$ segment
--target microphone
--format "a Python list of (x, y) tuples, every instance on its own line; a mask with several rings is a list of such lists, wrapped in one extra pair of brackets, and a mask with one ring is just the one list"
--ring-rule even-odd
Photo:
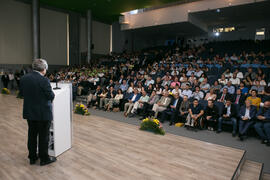
[(57, 90), (58, 90), (62, 88), (58, 87), (58, 82), (60, 79), (59, 75), (57, 74), (55, 77), (56, 87), (52, 89)]

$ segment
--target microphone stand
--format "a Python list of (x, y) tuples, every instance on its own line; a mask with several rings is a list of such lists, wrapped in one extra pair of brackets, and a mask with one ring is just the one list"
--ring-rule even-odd
[(58, 78), (57, 77), (55, 78), (56, 86), (56, 87), (52, 89), (57, 90), (58, 90), (62, 88), (58, 87)]

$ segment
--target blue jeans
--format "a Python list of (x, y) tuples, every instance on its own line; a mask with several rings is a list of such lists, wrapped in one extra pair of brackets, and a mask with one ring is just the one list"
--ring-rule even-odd
[(239, 123), (239, 134), (242, 135), (246, 134), (246, 133), (251, 125), (255, 122), (253, 121), (249, 121), (251, 120), (247, 121), (249, 120), (243, 121), (245, 120), (240, 120)]
[(236, 133), (237, 126), (237, 122), (236, 118), (233, 117), (229, 119), (229, 120), (222, 117), (221, 116), (218, 120), (218, 131), (221, 131), (222, 129), (222, 124), (224, 120), (224, 123), (228, 124), (232, 124), (233, 126), (233, 133)]
[(255, 123), (254, 127), (256, 131), (263, 140), (269, 140), (270, 142), (270, 122), (256, 122), (256, 125)]

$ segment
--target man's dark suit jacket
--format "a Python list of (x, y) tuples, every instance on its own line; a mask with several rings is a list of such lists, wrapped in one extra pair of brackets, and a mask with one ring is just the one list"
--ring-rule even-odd
[(52, 102), (55, 96), (53, 92), (50, 84), (49, 79), (46, 78), (39, 73), (34, 71), (23, 76), (21, 80), (20, 90), (20, 94), (24, 97), (23, 112), (23, 118), (28, 120), (37, 121), (50, 121), (53, 119), (52, 110)]
[[(242, 94), (241, 94), (239, 99), (239, 103), (237, 103), (241, 106), (245, 104), (246, 96)], [(232, 103), (235, 103), (237, 97), (236, 93), (235, 95), (233, 95), (232, 101), (233, 99)]]
[[(237, 110), (235, 105), (233, 104), (231, 104), (231, 107), (230, 112), (231, 110), (230, 117), (228, 118), (233, 118), (231, 117), (237, 118), (238, 116)], [(223, 110), (222, 117), (225, 113), (226, 116), (227, 112), (227, 107), (226, 109), (225, 105)]]
[[(255, 106), (251, 106), (250, 109), (249, 113), (250, 119), (254, 119), (256, 117), (257, 109)], [(241, 106), (241, 108), (239, 114), (240, 117), (245, 116), (246, 110), (246, 105), (245, 105)]]
[[(181, 101), (182, 103), (182, 98), (179, 97), (178, 100), (178, 102), (177, 102), (175, 110), (178, 112), (179, 108), (180, 110)], [(174, 98), (172, 98), (171, 102), (168, 106), (167, 109), (171, 109), (171, 107), (169, 106), (174, 105), (176, 99)]]

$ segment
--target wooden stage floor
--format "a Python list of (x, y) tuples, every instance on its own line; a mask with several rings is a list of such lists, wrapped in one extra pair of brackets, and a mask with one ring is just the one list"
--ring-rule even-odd
[(210, 180), (214, 179), (221, 180), (226, 180), (231, 179), (240, 161), (244, 154), (244, 150), (235, 149), (170, 134), (163, 136), (157, 135), (139, 130), (137, 126), (119, 122), (95, 116), (84, 116), (74, 115), (73, 120), (73, 148), (59, 156), (57, 162), (47, 166), (41, 167), (38, 165), (30, 166), (27, 157), (27, 125), (26, 121), (22, 119), (22, 100), (18, 99), (10, 95), (0, 95), (0, 135), (1, 139), (0, 150), (0, 180), (16, 179), (35, 180), (40, 179), (65, 180), (70, 179), (79, 180), (83, 179), (114, 180), (127, 180), (131, 179), (140, 180), (144, 179), (177, 180), (189, 180), (187, 179)]

